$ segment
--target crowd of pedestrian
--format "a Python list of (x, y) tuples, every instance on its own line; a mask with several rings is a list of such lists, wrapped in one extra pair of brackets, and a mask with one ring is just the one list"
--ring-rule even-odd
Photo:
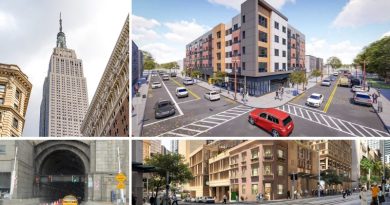
[(275, 101), (276, 99), (283, 100), (284, 89), (285, 88), (281, 87), (275, 92)]

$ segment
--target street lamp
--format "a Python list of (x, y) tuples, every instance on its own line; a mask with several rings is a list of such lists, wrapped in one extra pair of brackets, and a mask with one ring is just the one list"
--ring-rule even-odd
[(365, 90), (366, 86), (366, 67), (367, 61), (365, 60), (363, 60), (363, 90)]
[(320, 147), (318, 143), (316, 146), (318, 154), (318, 197), (320, 197), (320, 169), (321, 171), (320, 166)]
[(231, 60), (233, 61), (234, 69), (234, 100), (238, 99), (237, 98), (237, 95), (236, 97), (237, 93), (237, 65), (236, 65), (238, 60), (236, 59)]

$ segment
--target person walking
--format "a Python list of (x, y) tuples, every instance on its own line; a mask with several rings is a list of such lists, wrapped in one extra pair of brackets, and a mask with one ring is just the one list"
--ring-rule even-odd
[(375, 205), (379, 205), (378, 200), (378, 195), (380, 190), (379, 189), (376, 182), (374, 182), (372, 188), (371, 187), (372, 204)]
[(226, 194), (224, 194), (223, 199), (223, 203), (226, 204), (227, 202), (227, 198)]
[(177, 194), (173, 194), (172, 201), (173, 199), (172, 205), (174, 205), (174, 204), (178, 205), (178, 201), (176, 195)]
[(275, 100), (279, 98), (279, 91), (278, 90), (276, 91)]
[(283, 99), (284, 88), (282, 86), (280, 89), (280, 100), (284, 100)]
[(343, 198), (347, 198), (345, 197), (347, 193), (346, 190), (342, 190), (342, 194)]
[(385, 202), (385, 198), (384, 193), (382, 187), (383, 186), (379, 186), (379, 190), (380, 190), (378, 194), (378, 198), (379, 204), (383, 204), (381, 203)]
[(287, 194), (287, 199), (291, 199), (290, 192), (288, 189)]
[(367, 205), (367, 191), (365, 187), (363, 186), (362, 188), (361, 186), (360, 193), (359, 197), (361, 201), (361, 205)]
[(378, 95), (375, 93), (372, 94), (373, 102), (375, 105), (377, 102)]

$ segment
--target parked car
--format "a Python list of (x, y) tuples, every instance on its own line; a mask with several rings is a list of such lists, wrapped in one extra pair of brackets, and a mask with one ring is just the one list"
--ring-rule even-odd
[(203, 197), (202, 202), (205, 203), (215, 203), (215, 201), (213, 197), (207, 196), (205, 197)]
[(274, 108), (260, 109), (262, 108), (257, 108), (250, 112), (250, 113), (248, 117), (248, 120), (250, 124), (259, 126), (260, 127), (266, 131), (272, 134), (272, 136), (287, 136), (291, 134), (294, 128), (294, 124), (289, 114), (280, 110)]
[(334, 72), (333, 75), (334, 76), (338, 76), (339, 73), (338, 72)]
[(180, 87), (176, 88), (176, 89), (175, 93), (178, 98), (184, 97), (188, 97), (188, 92), (186, 88), (184, 87)]
[(160, 82), (153, 82), (151, 87), (153, 88), (151, 89), (159, 88), (163, 87), (162, 86)]
[(176, 77), (178, 75), (174, 72), (171, 72), (170, 75), (172, 77)]
[(156, 102), (154, 109), (155, 109), (155, 118), (158, 119), (167, 117), (171, 116), (175, 114), (175, 109), (174, 105), (171, 101), (167, 100), (161, 100), (163, 101)]
[(192, 197), (190, 200), (190, 202), (196, 202), (196, 198)]
[(186, 85), (193, 85), (194, 83), (193, 79), (191, 78), (187, 78), (183, 79), (183, 84)]
[(204, 94), (204, 98), (209, 100), (212, 101), (216, 100), (220, 100), (220, 94), (216, 91), (209, 91)]
[(348, 77), (342, 76), (339, 81), (339, 84), (337, 85), (342, 86), (349, 87), (350, 85), (350, 79), (349, 81)]
[(364, 87), (359, 85), (354, 85), (351, 89), (352, 92), (366, 92), (366, 89), (362, 88)]
[(352, 87), (356, 85), (361, 85), (361, 80), (357, 78), (352, 78), (350, 81), (351, 88)]
[(169, 75), (165, 74), (162, 76), (162, 80), (167, 81), (165, 80), (169, 80)]
[(324, 96), (322, 94), (314, 93), (310, 95), (306, 102), (306, 105), (314, 107), (320, 107), (323, 102), (324, 98)]
[(324, 79), (323, 81), (322, 79), (321, 85), (324, 86), (331, 86), (331, 82), (330, 79)]
[(196, 203), (202, 203), (202, 201), (203, 197), (196, 197), (195, 200)]
[(369, 93), (361, 92), (355, 92), (353, 97), (353, 101), (355, 104), (359, 104), (368, 106), (372, 106), (372, 102), (373, 102), (371, 98), (371, 95), (367, 94)]

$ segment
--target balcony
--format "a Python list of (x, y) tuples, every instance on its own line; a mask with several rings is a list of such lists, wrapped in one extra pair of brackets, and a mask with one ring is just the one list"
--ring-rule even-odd
[(279, 155), (281, 156), (278, 155), (277, 159), (280, 160), (286, 160), (286, 156), (284, 155)]
[(257, 155), (256, 157), (252, 157), (251, 159), (251, 163), (255, 163), (259, 162), (259, 158)]
[(241, 164), (246, 164), (246, 160), (242, 160), (244, 161), (241, 161)]
[(264, 160), (267, 161), (272, 161), (273, 159), (273, 155), (264, 155)]
[(263, 175), (264, 180), (273, 180), (274, 178), (274, 174), (270, 172), (267, 173), (266, 171)]

